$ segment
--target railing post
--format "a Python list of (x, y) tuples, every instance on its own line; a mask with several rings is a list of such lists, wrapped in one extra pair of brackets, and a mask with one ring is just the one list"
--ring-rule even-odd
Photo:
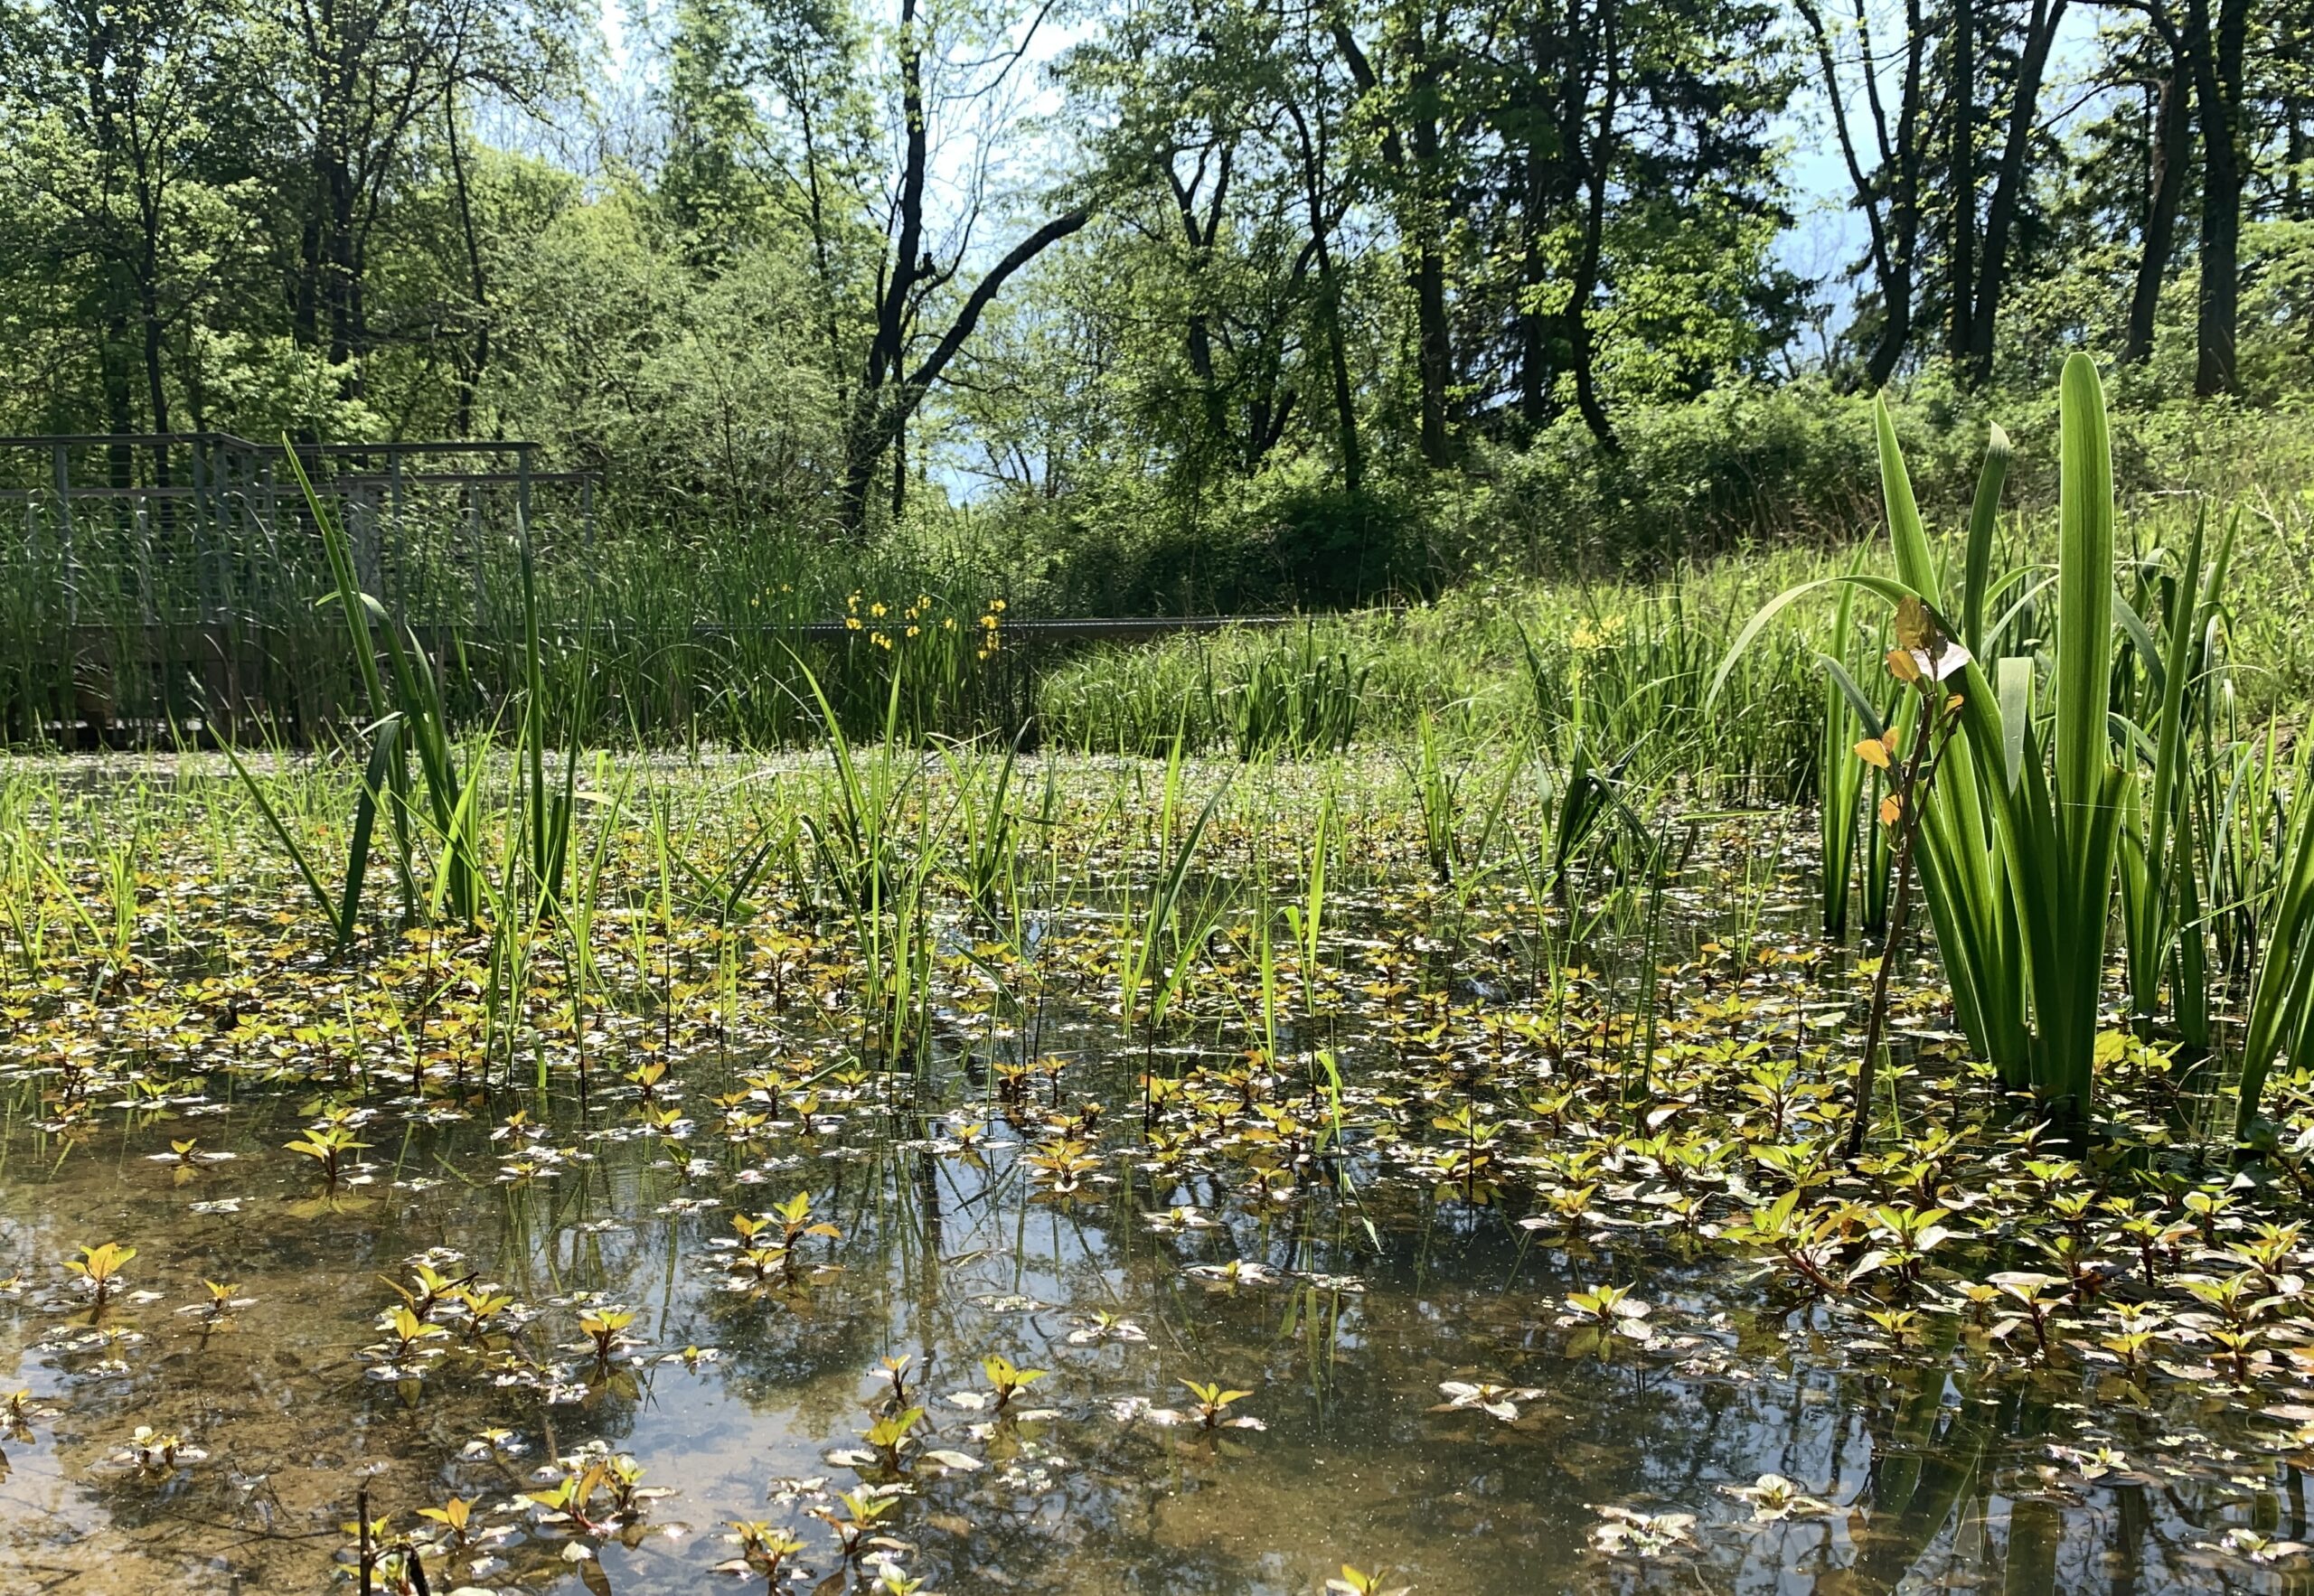
[(213, 562), (215, 610), (230, 608), (230, 569), (211, 530), (213, 523), (209, 501), (209, 478), (203, 435), (193, 434), (189, 444), (193, 511), (192, 521), (193, 558), (198, 570), (205, 559)]
[(482, 624), (485, 608), (485, 580), (481, 487), (468, 483), (466, 491), (474, 600), (473, 624), (478, 628)]
[(61, 567), (67, 627), (77, 624), (77, 584), (74, 568), (74, 533), (71, 501), (68, 448), (61, 440), (52, 447), (52, 466), (55, 489), (58, 496)]
[(254, 486), (257, 492), (249, 496), (249, 508), (264, 532), (268, 556), (268, 582), (274, 589), (285, 585), (277, 517), (277, 496), (275, 462), (268, 455), (259, 467)]
[(409, 550), (403, 505), (403, 455), (398, 447), (389, 455), (389, 522), (391, 543), (392, 596), (393, 613), (398, 624), (404, 621), (404, 593)]

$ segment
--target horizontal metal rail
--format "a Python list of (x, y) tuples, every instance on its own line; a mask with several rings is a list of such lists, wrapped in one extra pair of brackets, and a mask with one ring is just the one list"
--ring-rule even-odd
[[(268, 634), (285, 630), (277, 619), (246, 615), (220, 620), (72, 624), (59, 630), (68, 657), (142, 662), (215, 655), (257, 644)], [(1114, 617), (1004, 620), (999, 631), (1007, 647), (1034, 643), (1150, 641), (1180, 634), (1213, 634), (1235, 629), (1274, 630), (1311, 619), (1288, 614), (1240, 616)], [(693, 624), (687, 634), (695, 642), (792, 636), (817, 642), (867, 641), (875, 623), (854, 628), (842, 621), (795, 624)], [(419, 623), (408, 628), (429, 652), (488, 634), (495, 629), (470, 623)], [(328, 627), (327, 617), (315, 624)]]
[(212, 446), (256, 455), (282, 455), (291, 447), (301, 455), (466, 454), (518, 454), (542, 446), (534, 440), (414, 440), (359, 443), (261, 443), (221, 431), (183, 433), (127, 434), (0, 435), (0, 449), (117, 447), (142, 449), (182, 445)]
[(584, 471), (536, 471), (525, 473), (500, 471), (416, 471), (396, 474), (372, 471), (334, 473), (321, 486), (416, 487), (429, 484), (481, 485), (515, 485), (526, 483), (540, 486), (600, 483), (600, 474)]
[[(1274, 630), (1307, 618), (1284, 614), (1241, 616), (1131, 617), (1092, 617), (1075, 619), (1004, 619), (1000, 629), (1006, 638), (1047, 641), (1135, 641), (1183, 634), (1213, 634), (1237, 628)], [(703, 634), (732, 630), (765, 632), (795, 630), (815, 640), (862, 634), (862, 629), (872, 629), (875, 623), (863, 622), (859, 629), (845, 622), (819, 622), (786, 628), (771, 625), (757, 628), (696, 627), (694, 632)]]
[[(588, 472), (438, 472), (381, 473), (335, 473), (318, 486), (326, 489), (354, 487), (416, 488), (431, 485), (479, 486), (530, 484), (539, 486), (600, 485), (600, 474)], [(182, 483), (122, 486), (71, 484), (71, 500), (117, 501), (153, 499), (180, 500), (224, 498), (261, 489), (261, 484), (230, 483), (198, 486)], [(0, 489), (0, 502), (28, 503), (53, 502), (57, 495), (52, 489)]]

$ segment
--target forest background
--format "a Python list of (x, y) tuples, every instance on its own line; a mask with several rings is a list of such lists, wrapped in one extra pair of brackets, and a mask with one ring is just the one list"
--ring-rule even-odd
[[(601, 535), (688, 580), (723, 566), (809, 574), (814, 605), (840, 606), (865, 568), (1010, 595), (1014, 614), (1152, 614), (1353, 606), (1504, 573), (1643, 574), (1767, 540), (1824, 539), (1870, 521), (1877, 486), (1866, 402), (1891, 387), (1930, 502), (1964, 498), (1993, 418), (2016, 436), (2023, 494), (2054, 473), (2054, 371), (2067, 350), (2089, 349), (2107, 371), (2123, 484), (2300, 500), (2314, 483), (2302, 419), (2314, 377), (2314, 0), (1211, 0), (1127, 7), (1095, 0), (696, 0), (599, 13), (550, 0), (0, 0), (0, 434), (222, 431), (258, 440), (537, 439), (541, 467), (599, 472)], [(163, 451), (117, 446), (102, 468), (121, 487), (179, 470)]]

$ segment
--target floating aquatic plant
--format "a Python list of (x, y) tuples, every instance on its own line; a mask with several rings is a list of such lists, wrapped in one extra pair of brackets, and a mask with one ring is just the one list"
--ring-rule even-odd
[(137, 1254), (137, 1248), (108, 1241), (93, 1246), (81, 1245), (77, 1258), (65, 1261), (64, 1267), (91, 1296), (94, 1309), (100, 1313), (107, 1304), (123, 1270)]

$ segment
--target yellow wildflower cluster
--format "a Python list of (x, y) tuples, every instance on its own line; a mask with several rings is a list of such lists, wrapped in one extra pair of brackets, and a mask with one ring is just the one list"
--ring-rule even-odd
[(1621, 641), (1627, 627), (1628, 618), (1622, 615), (1611, 615), (1591, 621), (1578, 622), (1571, 635), (1570, 642), (1574, 650), (1580, 652), (1600, 652), (1615, 646)]
[[(936, 603), (929, 595), (918, 593), (911, 602), (898, 607), (883, 600), (865, 600), (862, 593), (855, 589), (848, 597), (844, 625), (848, 631), (864, 634), (870, 644), (891, 652), (898, 639), (901, 642), (957, 632), (958, 624), (955, 615), (935, 615)], [(1002, 610), (1002, 600), (993, 601), (993, 609)], [(981, 658), (986, 658), (989, 645), (983, 645)]]
[(998, 597), (990, 599), (987, 608), (978, 619), (981, 641), (975, 655), (977, 659), (984, 662), (1000, 650), (1002, 636), (1002, 617), (1006, 606), (1004, 599)]

